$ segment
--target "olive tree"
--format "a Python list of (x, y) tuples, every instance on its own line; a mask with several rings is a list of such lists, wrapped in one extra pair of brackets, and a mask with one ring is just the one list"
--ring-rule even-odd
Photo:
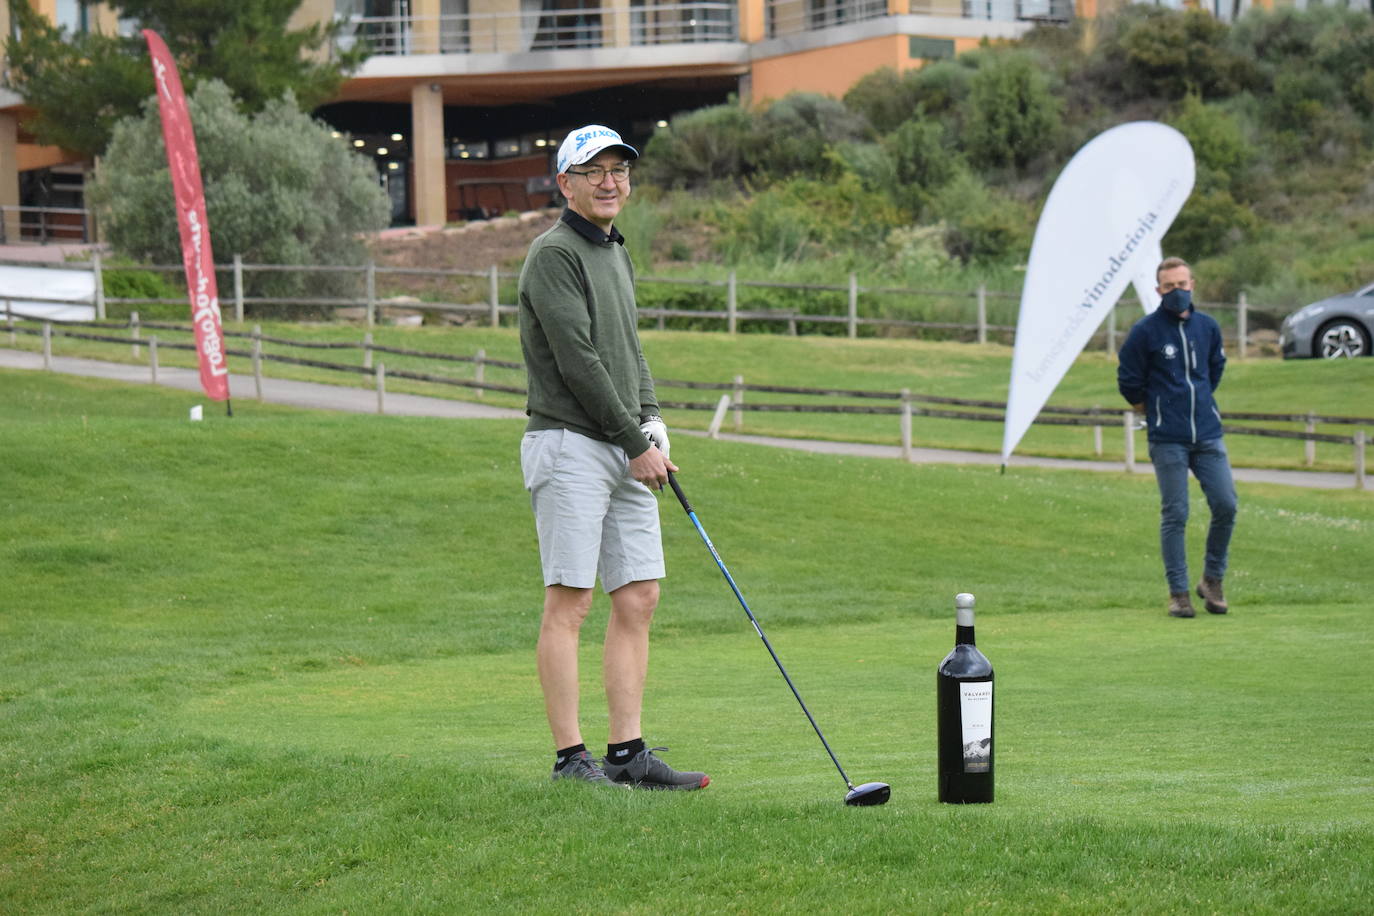
[[(225, 84), (214, 81), (202, 83), (188, 100), (198, 150), (215, 263), (223, 264), (237, 254), (250, 263), (316, 265), (362, 264), (366, 252), (359, 234), (384, 228), (389, 221), (390, 203), (370, 160), (353, 152), (345, 142), (331, 136), (330, 128), (302, 113), (289, 93), (251, 115), (242, 114)], [(173, 194), (156, 101), (150, 98), (142, 115), (117, 122), (106, 156), (99, 162), (90, 196), (104, 234), (116, 253), (142, 262), (179, 263), (180, 247)], [(276, 272), (248, 276), (250, 294), (261, 296), (337, 295), (350, 287), (341, 275)]]

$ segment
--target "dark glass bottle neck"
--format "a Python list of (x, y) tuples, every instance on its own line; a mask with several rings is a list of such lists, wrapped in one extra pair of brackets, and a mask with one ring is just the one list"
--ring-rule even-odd
[(956, 644), (975, 645), (974, 626), (964, 626), (956, 625)]

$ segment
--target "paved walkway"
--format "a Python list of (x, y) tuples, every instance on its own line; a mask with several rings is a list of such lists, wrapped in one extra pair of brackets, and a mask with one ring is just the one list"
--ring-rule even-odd
[[(263, 377), (263, 400), (298, 407), (376, 414), (378, 406), (375, 390)], [(388, 392), (383, 403), (388, 415), (452, 418), (524, 418), (523, 411), (454, 400)], [(899, 446), (792, 439), (721, 432), (719, 439), (819, 453), (893, 459), (903, 457)], [(1239, 481), (1277, 484), (1324, 489), (1350, 489), (1356, 484), (1353, 473), (1291, 471), (1234, 467), (1234, 477)], [(136, 384), (149, 384), (152, 376), (147, 366), (54, 356), (51, 371)], [(992, 453), (913, 447), (912, 462), (1000, 466), (1000, 455)], [(1123, 463), (1012, 455), (1008, 467), (1043, 467), (1122, 473)], [(159, 369), (157, 384), (191, 392), (201, 392), (198, 372), (189, 369), (165, 367)], [(42, 355), (38, 353), (0, 348), (0, 368), (43, 370)], [(230, 389), (238, 399), (247, 400), (255, 398), (254, 380), (251, 375), (230, 374)], [(1148, 460), (1137, 464), (1137, 473), (1148, 473)], [(680, 430), (676, 434), (705, 436), (700, 431)]]

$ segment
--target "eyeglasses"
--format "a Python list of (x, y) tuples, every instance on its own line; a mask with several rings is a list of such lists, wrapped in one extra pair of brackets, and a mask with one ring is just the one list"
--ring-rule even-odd
[(585, 177), (592, 186), (600, 186), (608, 173), (618, 185), (624, 183), (629, 179), (630, 169), (629, 164), (619, 164), (608, 169), (598, 166), (594, 166), (582, 171), (566, 170), (570, 174), (580, 175)]

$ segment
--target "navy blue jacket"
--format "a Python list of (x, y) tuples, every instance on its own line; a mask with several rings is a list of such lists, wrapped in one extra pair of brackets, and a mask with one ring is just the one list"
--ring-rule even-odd
[(1186, 321), (1161, 307), (1133, 326), (1119, 353), (1118, 389), (1129, 404), (1145, 404), (1148, 436), (1151, 441), (1193, 443), (1222, 437), (1222, 422), (1212, 394), (1220, 384), (1226, 361), (1220, 328), (1214, 319), (1193, 309)]

